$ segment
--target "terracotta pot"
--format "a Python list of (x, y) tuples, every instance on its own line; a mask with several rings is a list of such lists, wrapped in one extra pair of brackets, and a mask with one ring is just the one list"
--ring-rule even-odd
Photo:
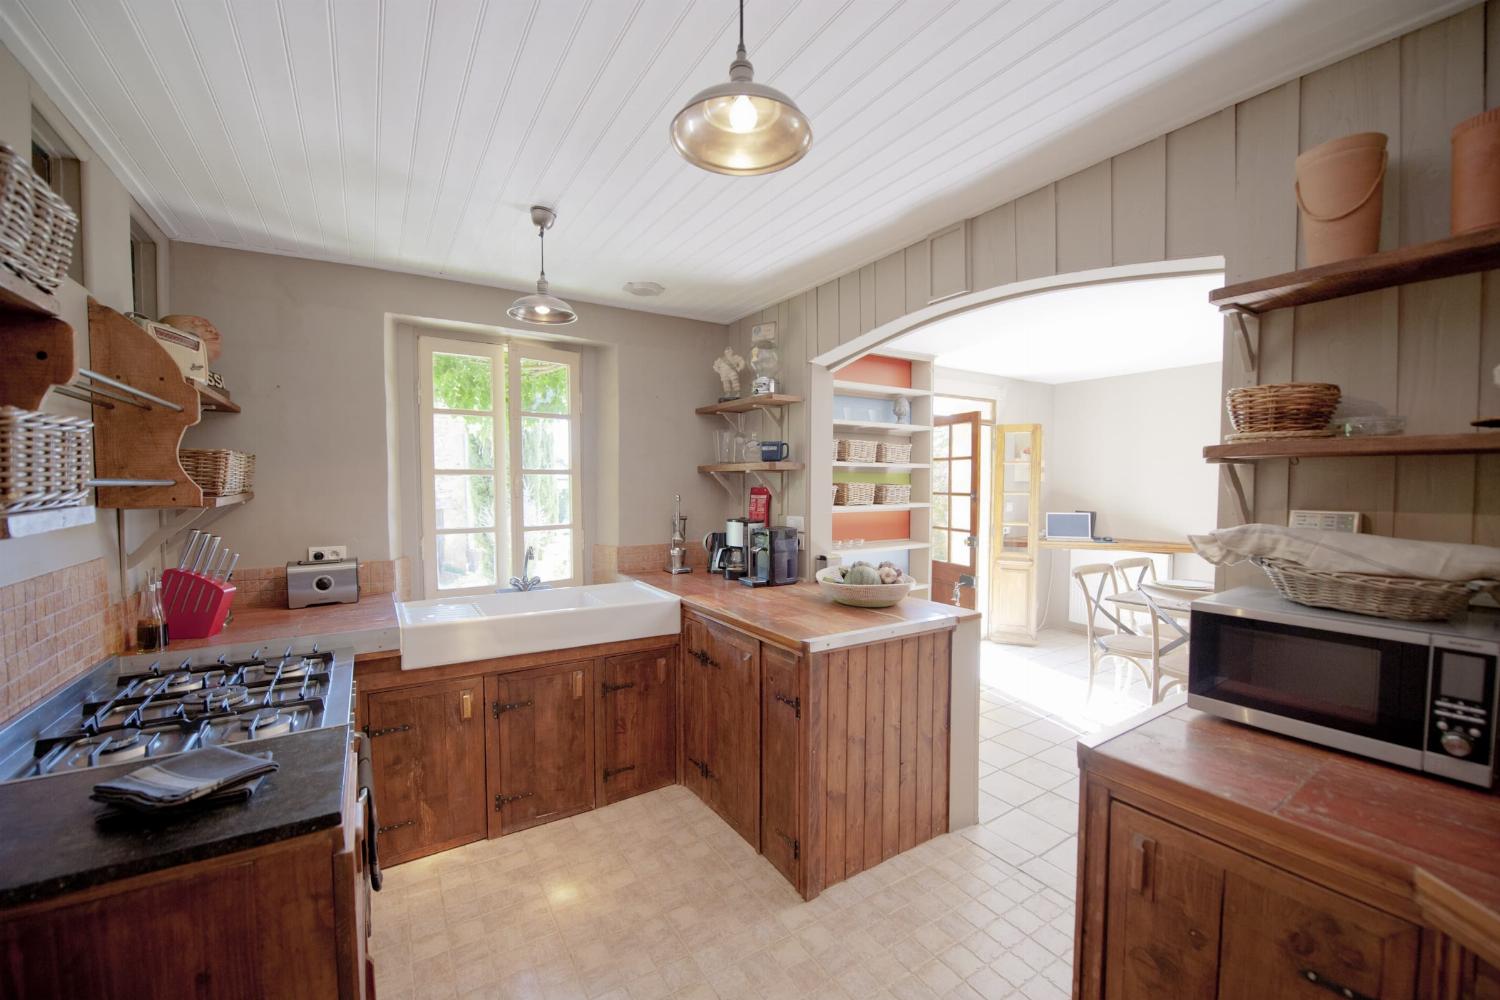
[(1452, 169), (1451, 230), (1453, 235), (1500, 226), (1500, 108), (1494, 108), (1460, 123), (1452, 132)]
[(1386, 136), (1381, 133), (1359, 133), (1332, 140), (1299, 155), (1296, 160), (1296, 189), (1308, 265), (1318, 265), (1378, 252), (1383, 198), (1383, 183), (1387, 167)]

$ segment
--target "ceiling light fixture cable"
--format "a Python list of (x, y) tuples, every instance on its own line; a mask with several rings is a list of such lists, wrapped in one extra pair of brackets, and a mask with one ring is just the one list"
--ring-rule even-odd
[(546, 206), (532, 206), (530, 210), (532, 223), (538, 227), (540, 268), (535, 294), (520, 297), (508, 308), (508, 315), (513, 319), (539, 325), (563, 325), (577, 321), (576, 311), (566, 302), (550, 294), (545, 269), (545, 233), (556, 221), (556, 212)]

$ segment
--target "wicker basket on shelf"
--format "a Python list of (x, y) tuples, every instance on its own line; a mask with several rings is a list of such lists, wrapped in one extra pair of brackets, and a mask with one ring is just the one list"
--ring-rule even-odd
[(880, 442), (877, 449), (877, 461), (883, 463), (910, 463), (913, 447), (910, 442)]
[(1477, 592), (1500, 586), (1496, 581), (1455, 582), (1349, 573), (1314, 571), (1294, 563), (1267, 558), (1259, 558), (1254, 561), (1264, 570), (1282, 596), (1296, 603), (1391, 619), (1422, 621), (1447, 619), (1462, 611)]
[(16, 264), (24, 255), (31, 228), (34, 209), (30, 169), (9, 146), (0, 143), (0, 258), (16, 269)]
[(1237, 437), (1252, 435), (1299, 435), (1325, 432), (1341, 397), (1341, 391), (1337, 385), (1326, 383), (1280, 383), (1231, 389), (1226, 396), (1227, 409)]
[(83, 506), (87, 505), (90, 493), (88, 484), (92, 477), (92, 421), (84, 418), (60, 416), (6, 406), (0, 408), (0, 515)]
[(880, 484), (876, 486), (874, 502), (878, 504), (905, 504), (910, 502), (912, 488), (910, 484)]
[(34, 172), (27, 161), (8, 147), (0, 143), (0, 259), (13, 271), (49, 294), (58, 287), (72, 259), (73, 244), (79, 219), (71, 206), (51, 189), (45, 180)]
[(834, 505), (839, 506), (849, 506), (870, 505), (875, 503), (876, 485), (869, 483), (847, 482), (835, 483)]
[(256, 456), (227, 449), (179, 449), (179, 460), (184, 470), (200, 487), (206, 496), (232, 496), (252, 491)]
[(876, 461), (877, 447), (877, 442), (872, 440), (852, 439), (836, 439), (836, 460), (851, 462), (871, 463)]

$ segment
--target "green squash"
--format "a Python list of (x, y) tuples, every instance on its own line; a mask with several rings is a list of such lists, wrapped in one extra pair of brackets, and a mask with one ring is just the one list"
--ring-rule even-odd
[(851, 585), (877, 585), (882, 583), (878, 570), (867, 564), (852, 566), (847, 573), (844, 582)]

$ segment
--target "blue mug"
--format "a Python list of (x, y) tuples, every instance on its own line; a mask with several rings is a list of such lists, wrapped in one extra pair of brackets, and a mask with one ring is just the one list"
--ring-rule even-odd
[(789, 453), (789, 445), (783, 441), (761, 441), (760, 446), (760, 453), (762, 462), (779, 462), (787, 460)]

